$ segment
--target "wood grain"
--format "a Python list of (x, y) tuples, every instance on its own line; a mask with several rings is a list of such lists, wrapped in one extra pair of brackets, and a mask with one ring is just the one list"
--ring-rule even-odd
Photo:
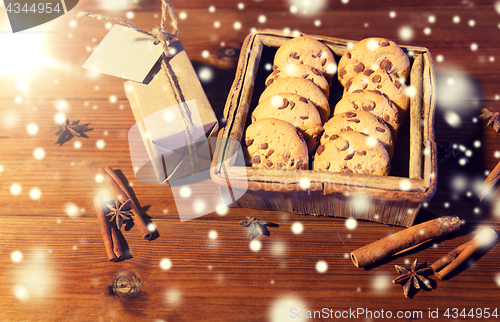
[[(499, 295), (500, 249), (497, 245), (476, 259), (470, 267), (461, 269), (443, 282), (432, 276), (433, 290), (413, 293), (405, 300), (401, 286), (390, 283), (397, 275), (393, 265), (409, 266), (416, 257), (420, 263), (432, 263), (471, 238), (476, 228), (484, 226), (500, 229), (497, 203), (500, 199), (496, 190), (478, 205), (466, 197), (498, 162), (499, 135), (480, 120), (474, 120), (483, 106), (499, 112), (500, 20), (492, 0), (462, 1), (429, 0), (419, 1), (327, 1), (318, 13), (304, 15), (299, 4), (295, 14), (289, 1), (243, 1), (244, 9), (238, 9), (238, 2), (218, 0), (212, 2), (172, 0), (177, 16), (183, 11), (187, 17), (179, 20), (180, 36), (196, 70), (206, 67), (213, 71), (213, 79), (201, 82), (219, 119), (235, 75), (236, 67), (219, 66), (211, 58), (224, 47), (239, 47), (252, 28), (289, 29), (311, 34), (355, 40), (375, 35), (389, 38), (405, 45), (427, 47), (433, 56), (436, 68), (438, 108), (435, 118), (435, 142), (444, 146), (449, 141), (470, 150), (466, 166), (449, 160), (439, 165), (437, 190), (434, 198), (422, 206), (416, 220), (421, 223), (450, 210), (465, 221), (460, 230), (430, 244), (426, 244), (367, 269), (356, 269), (348, 255), (351, 251), (403, 229), (360, 220), (354, 230), (345, 219), (295, 215), (279, 211), (265, 211), (246, 208), (230, 208), (225, 216), (214, 213), (182, 223), (174, 200), (175, 186), (144, 184), (135, 179), (128, 151), (128, 131), (135, 122), (123, 89), (123, 80), (105, 75), (94, 75), (80, 67), (107, 31), (103, 22), (75, 19), (78, 10), (106, 14), (101, 1), (84, 0), (67, 14), (44, 25), (43, 50), (58, 65), (41, 67), (31, 73), (23, 91), (16, 88), (17, 76), (0, 68), (0, 241), (0, 321), (290, 321), (290, 304), (313, 310), (327, 308), (340, 311), (359, 308), (396, 312), (400, 310), (421, 311), (425, 320), (428, 309), (441, 311), (439, 321), (449, 321), (441, 314), (449, 307), (466, 308), (497, 308)], [(156, 226), (159, 236), (151, 241), (144, 241), (136, 226), (122, 230), (129, 259), (113, 264), (107, 260), (92, 201), (97, 194), (111, 201), (112, 193), (96, 177), (99, 167), (119, 169), (129, 182), (148, 220)], [(108, 14), (126, 18), (129, 9), (135, 15), (130, 21), (148, 31), (159, 23), (159, 2), (146, 0)], [(87, 138), (74, 138), (61, 146), (55, 144), (55, 114), (61, 111), (70, 119), (92, 124)], [(256, 216), (279, 226), (269, 228), (270, 236), (259, 236), (260, 250), (253, 251), (245, 228), (238, 223), (247, 216)], [(112, 292), (113, 282), (122, 277), (135, 281), (134, 296), (120, 297)], [(3, 33), (10, 33), (4, 9), (0, 13), (0, 48), (5, 51)], [(193, 193), (207, 200), (218, 197), (217, 189), (199, 189)], [(414, 30), (412, 39), (402, 39), (400, 32), (405, 25)], [(461, 121), (459, 126), (449, 124), (450, 111), (456, 112)], [(31, 122), (37, 124), (39, 132), (30, 135), (26, 129)], [(46, 155), (40, 159), (34, 158), (36, 148), (42, 148)], [(315, 266), (323, 261), (328, 265), (326, 271), (318, 271)], [(294, 233), (296, 221), (303, 225), (302, 233)], [(97, 140), (104, 140), (104, 148), (97, 148)], [(452, 22), (455, 15), (460, 17), (460, 23)], [(233, 27), (235, 22), (241, 22), (240, 30)], [(267, 17), (264, 23), (258, 22), (261, 15)], [(72, 20), (76, 20), (76, 28), (69, 27)]]

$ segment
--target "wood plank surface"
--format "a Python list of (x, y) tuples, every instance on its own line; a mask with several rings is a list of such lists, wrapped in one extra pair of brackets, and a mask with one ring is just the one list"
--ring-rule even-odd
[[(31, 30), (12, 35), (3, 3), (0, 7), (0, 231), (0, 321), (316, 321), (325, 320), (372, 321), (365, 311), (392, 313), (395, 321), (428, 321), (430, 311), (440, 310), (436, 321), (471, 320), (470, 309), (497, 309), (500, 292), (500, 246), (494, 246), (444, 281), (430, 275), (432, 290), (411, 291), (411, 298), (404, 298), (402, 287), (391, 282), (398, 275), (393, 265), (410, 266), (414, 259), (428, 266), (453, 249), (471, 239), (475, 230), (484, 226), (500, 230), (499, 191), (480, 203), (470, 201), (489, 171), (500, 161), (500, 135), (478, 118), (481, 107), (500, 112), (500, 27), (500, 9), (494, 0), (356, 1), (243, 1), (215, 0), (211, 2), (171, 0), (179, 22), (179, 35), (197, 72), (207, 67), (213, 76), (201, 82), (219, 120), (235, 74), (235, 61), (223, 62), (217, 58), (222, 48), (239, 48), (251, 30), (270, 28), (355, 40), (373, 36), (387, 37), (405, 45), (427, 47), (433, 55), (437, 76), (436, 142), (444, 147), (449, 142), (466, 151), (457, 158), (468, 157), (466, 165), (447, 160), (439, 165), (437, 191), (433, 199), (423, 205), (416, 219), (417, 224), (451, 211), (464, 220), (461, 230), (365, 269), (356, 269), (349, 257), (349, 252), (404, 228), (375, 223), (232, 207), (181, 223), (178, 209), (187, 205), (175, 204), (179, 186), (143, 184), (134, 177), (128, 146), (128, 132), (135, 122), (120, 78), (90, 72), (80, 67), (108, 31), (104, 22), (77, 18), (79, 10), (125, 18), (146, 31), (159, 24), (160, 2), (151, 0), (81, 0), (76, 7), (65, 15)], [(143, 241), (137, 227), (126, 227), (122, 232), (127, 259), (116, 263), (108, 262), (92, 201), (97, 194), (110, 201), (114, 196), (97, 175), (100, 167), (119, 169), (127, 179), (148, 220), (155, 225), (158, 235), (153, 241)], [(74, 138), (61, 146), (55, 145), (58, 115), (90, 124), (89, 138)], [(248, 216), (271, 221), (270, 235), (247, 239), (247, 229), (238, 224)], [(193, 194), (201, 200), (218, 200), (218, 189), (213, 185), (194, 189)], [(327, 308), (330, 315), (307, 319), (294, 314), (318, 311)], [(444, 317), (447, 308), (466, 309), (466, 316)], [(41, 61), (45, 54), (54, 64), (30, 68), (26, 79), (22, 71)], [(366, 313), (339, 319), (335, 314), (363, 309)], [(397, 311), (406, 312), (407, 317), (396, 318)], [(185, 199), (188, 207), (199, 199)]]

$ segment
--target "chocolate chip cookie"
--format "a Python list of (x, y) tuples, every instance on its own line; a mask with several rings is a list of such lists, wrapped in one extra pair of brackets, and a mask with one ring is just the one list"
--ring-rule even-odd
[(302, 64), (311, 66), (319, 70), (328, 80), (332, 80), (337, 70), (337, 65), (331, 49), (321, 42), (311, 37), (305, 36), (301, 36), (289, 40), (278, 48), (274, 60), (274, 65), (278, 66), (282, 66), (288, 63)]
[(345, 131), (334, 135), (324, 144), (320, 145), (317, 149), (314, 161), (314, 169), (318, 171), (325, 171), (351, 173), (382, 175), (388, 175), (390, 171), (390, 159), (388, 153), (382, 144), (375, 138), (359, 132), (353, 131)]
[(319, 87), (315, 85), (312, 81), (299, 77), (281, 77), (272, 83), (264, 90), (259, 99), (259, 103), (271, 96), (282, 93), (292, 93), (300, 95), (308, 101), (312, 102), (319, 111), (323, 123), (327, 121), (330, 116), (330, 107), (327, 99)]
[(394, 145), (390, 128), (387, 125), (382, 119), (368, 112), (360, 110), (353, 110), (338, 114), (337, 114), (324, 124), (324, 132), (319, 143), (324, 144), (338, 133), (344, 131), (356, 131), (374, 137), (381, 142), (388, 152), (391, 159), (394, 151)]
[(342, 98), (336, 105), (334, 111), (334, 115), (340, 114), (352, 110), (360, 110), (369, 112), (385, 121), (391, 130), (393, 141), (396, 141), (398, 130), (402, 124), (400, 118), (399, 110), (388, 98), (379, 91), (375, 90), (357, 90), (345, 95)]
[(253, 122), (266, 118), (273, 118), (282, 120), (290, 123), (302, 133), (307, 143), (309, 153), (313, 153), (319, 142), (320, 135), (323, 130), (321, 117), (317, 109), (311, 102), (296, 94), (290, 93), (276, 94), (260, 102), (253, 112), (251, 118)]
[(377, 38), (367, 38), (355, 43), (352, 49), (341, 57), (338, 66), (338, 78), (343, 86), (352, 78), (368, 69), (374, 70), (381, 69), (391, 74), (396, 78), (407, 78), (410, 70), (410, 62), (408, 57), (404, 51), (393, 41), (382, 38)]
[(276, 80), (281, 77), (301, 77), (311, 81), (321, 89), (327, 99), (329, 98), (329, 93), (330, 87), (328, 82), (323, 75), (319, 70), (311, 66), (302, 64), (291, 63), (287, 63), (287, 64), (280, 66), (273, 65), (273, 71), (267, 78), (265, 83), (267, 87)]
[(261, 119), (249, 125), (246, 131), (243, 144), (247, 147), (245, 150), (248, 161), (254, 167), (284, 169), (307, 169), (308, 165), (308, 150), (307, 145), (301, 133), (289, 123), (281, 120), (268, 118), (266, 119)]
[(409, 98), (406, 94), (406, 84), (384, 70), (380, 69), (374, 70), (368, 69), (357, 75), (346, 83), (344, 89), (344, 93), (351, 93), (357, 90), (377, 90), (386, 95), (388, 99), (394, 103), (398, 108), (400, 115), (401, 122), (404, 123), (408, 114), (409, 108)]

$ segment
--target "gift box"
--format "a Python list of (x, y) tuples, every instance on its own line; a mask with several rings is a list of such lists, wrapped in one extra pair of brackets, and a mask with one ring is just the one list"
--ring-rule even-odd
[[(207, 98), (196, 73), (188, 57), (180, 40), (173, 41), (168, 47), (168, 56), (163, 58), (163, 47), (150, 37), (131, 28), (115, 24), (82, 67), (126, 79), (124, 87), (137, 123), (132, 128), (129, 133), (129, 145), (133, 166), (138, 180), (147, 183), (161, 183), (191, 175), (210, 168), (212, 151), (209, 140), (216, 132), (218, 128), (217, 118)], [(164, 64), (160, 63), (164, 58)], [(150, 175), (154, 172), (154, 178)]]

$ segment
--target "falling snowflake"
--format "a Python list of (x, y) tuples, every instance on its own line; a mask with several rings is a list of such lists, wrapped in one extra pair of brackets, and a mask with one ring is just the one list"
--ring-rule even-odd
[(168, 270), (172, 267), (172, 263), (170, 259), (168, 258), (163, 258), (160, 262), (160, 268), (163, 270)]
[(199, 214), (204, 213), (207, 208), (207, 203), (203, 200), (199, 199), (194, 202), (193, 201), (192, 207), (193, 211), (197, 214)]
[(73, 144), (73, 145), (75, 149), (79, 149), (83, 146), (82, 145), (81, 141), (75, 141)]
[(222, 216), (226, 215), (229, 209), (229, 208), (226, 204), (222, 203), (219, 203), (216, 207), (216, 209), (215, 210), (218, 215)]
[(312, 181), (308, 178), (304, 177), (299, 180), (299, 184), (300, 188), (305, 190), (310, 188), (311, 182)]
[(278, 298), (277, 298), (275, 302), (271, 304), (270, 319), (271, 322), (292, 322), (297, 320), (297, 317), (299, 317), (298, 312), (302, 312), (303, 313), (308, 310), (304, 300), (299, 297), (293, 296), (283, 296)]
[[(358, 215), (365, 214), (369, 211), (370, 206), (372, 205), (372, 200), (367, 197), (363, 195), (355, 195), (357, 196), (352, 197), (351, 201), (353, 205), (353, 212)], [(351, 222), (348, 223), (352, 224)]]
[(301, 234), (303, 232), (304, 228), (301, 222), (296, 222), (292, 224), (291, 229), (294, 234)]
[(377, 274), (379, 275), (374, 276), (371, 285), (374, 290), (379, 292), (383, 292), (389, 289), (392, 283), (390, 278), (386, 275), (382, 274)]
[(61, 124), (65, 123), (67, 119), (65, 114), (61, 112), (57, 113), (56, 113), (54, 117), (54, 120), (56, 124)]
[(29, 195), (32, 200), (36, 200), (40, 199), (42, 194), (40, 189), (38, 188), (33, 188), (31, 189), (30, 190)]
[(182, 198), (188, 198), (190, 197), (192, 192), (191, 193), (191, 188), (188, 186), (184, 186), (180, 188), (179, 193)]
[(218, 235), (217, 231), (213, 230), (211, 230), (208, 234), (208, 238), (212, 240), (213, 240), (217, 239)]
[(444, 115), (444, 118), (447, 123), (451, 126), (456, 128), (460, 126), (462, 122), (460, 117), (456, 112), (452, 111), (446, 111)]
[[(288, 2), (290, 6), (290, 8), (295, 7), (296, 12), (294, 13), (300, 13), (304, 15), (312, 15), (317, 14), (323, 11), (329, 2), (326, 0), (305, 1), (301, 0), (288, 0)], [(347, 0), (343, 0), (341, 1), (345, 1)], [(344, 4), (347, 2), (343, 2)]]
[(462, 175), (455, 175), (451, 180), (451, 185), (453, 190), (457, 192), (461, 192), (463, 191), (469, 186), (468, 181), (466, 177)]
[(46, 154), (44, 149), (39, 147), (40, 148), (35, 148), (33, 155), (36, 160), (40, 160), (44, 159)]
[(98, 4), (101, 10), (112, 12), (115, 11), (115, 12), (129, 10), (133, 8), (134, 7), (133, 5), (135, 1), (127, 0), (115, 0), (111, 1), (107, 0), (98, 0)]
[(96, 143), (96, 147), (99, 149), (104, 149), (105, 145), (106, 145), (104, 140), (100, 139), (101, 140), (97, 140)]
[(500, 273), (497, 273), (495, 276), (494, 281), (495, 279), (495, 283), (498, 284), (496, 285), (500, 287)]
[(35, 123), (29, 123), (27, 127), (27, 130), (28, 134), (32, 135), (36, 135), (38, 133), (39, 129), (38, 125)]
[(404, 26), (399, 29), (399, 36), (402, 40), (407, 41), (413, 40), (412, 39), (414, 34), (413, 29), (409, 26)]
[(198, 71), (198, 75), (199, 79), (203, 82), (209, 82), (213, 80), (214, 75), (212, 69), (208, 67), (203, 67)]
[(357, 226), (357, 220), (354, 218), (349, 218), (345, 221), (345, 225), (348, 230), (354, 230)]
[(150, 222), (147, 226), (148, 227), (146, 227), (149, 232), (153, 233), (157, 231), (156, 225), (154, 223)]
[(181, 301), (182, 297), (180, 291), (174, 288), (172, 288), (166, 291), (165, 298), (166, 302), (171, 305), (175, 305), (179, 303)]
[(28, 299), (29, 297), (29, 293), (25, 286), (20, 285), (16, 285), (13, 291), (16, 298), (23, 301)]
[(21, 262), (23, 258), (23, 255), (21, 251), (16, 250), (11, 253), (11, 258), (12, 262), (17, 263)]
[(250, 240), (249, 246), (252, 251), (256, 252), (260, 250), (262, 245), (260, 241), (255, 239), (251, 241)]
[(271, 252), (273, 255), (278, 257), (281, 256), (285, 255), (286, 251), (286, 246), (285, 242), (281, 241), (274, 241), (271, 246)]
[(15, 183), (10, 186), (10, 193), (13, 195), (18, 195), (22, 192), (22, 188), (20, 184), (16, 183)]
[(328, 270), (328, 266), (326, 262), (323, 260), (321, 260), (316, 263), (316, 271), (319, 273), (324, 273)]
[(64, 210), (66, 214), (70, 217), (74, 218), (80, 215), (80, 210), (78, 206), (74, 203), (72, 202), (68, 202), (64, 204)]

